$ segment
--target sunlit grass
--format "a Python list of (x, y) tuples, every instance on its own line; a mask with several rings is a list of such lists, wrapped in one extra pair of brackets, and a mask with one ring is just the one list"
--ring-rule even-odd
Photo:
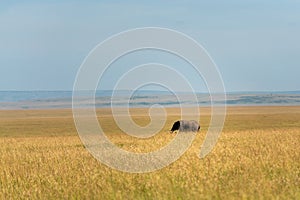
[[(198, 154), (210, 121), (209, 109), (201, 108), (201, 123), (202, 127), (191, 147), (180, 159), (167, 167), (155, 172), (144, 174), (132, 174), (116, 171), (100, 163), (87, 152), (77, 135), (74, 125), (71, 110), (0, 111), (0, 199), (46, 199), (50, 198), (91, 199), (237, 199), (300, 199), (300, 107), (229, 107), (224, 130), (214, 150), (205, 159), (199, 159)], [(99, 120), (110, 140), (123, 149), (136, 152), (145, 152), (152, 151), (167, 144), (175, 136), (168, 133), (173, 121), (179, 118), (178, 109), (169, 108), (166, 125), (161, 132), (152, 138), (146, 139), (138, 139), (125, 135), (115, 124), (108, 109), (103, 109), (98, 111)], [(131, 112), (137, 124), (146, 125), (149, 121), (148, 112), (144, 109), (132, 109)]]

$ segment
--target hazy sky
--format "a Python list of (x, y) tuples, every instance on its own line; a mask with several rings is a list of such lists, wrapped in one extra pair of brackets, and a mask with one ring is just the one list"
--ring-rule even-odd
[[(83, 1), (26, 1), (19, 3), (15, 1), (0, 2), (0, 90), (71, 90), (78, 68), (91, 49), (109, 36), (128, 29), (147, 26), (164, 27), (174, 29), (189, 35), (205, 47), (219, 68), (227, 91), (233, 91), (300, 90), (300, 1), (294, 0), (263, 1), (259, 0), (197, 1), (171, 1), (91, 1), (87, 3)], [(122, 64), (127, 65), (131, 62), (125, 59)], [(145, 61), (150, 61), (153, 55), (146, 57)], [(110, 86), (110, 82), (106, 82), (107, 90)]]

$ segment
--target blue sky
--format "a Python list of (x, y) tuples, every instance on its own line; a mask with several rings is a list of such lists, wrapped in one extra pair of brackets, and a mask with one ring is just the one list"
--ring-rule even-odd
[[(73, 85), (76, 74), (83, 60), (96, 45), (108, 37), (121, 31), (133, 28), (153, 26), (174, 29), (184, 33), (193, 38), (205, 48), (218, 66), (223, 78), (227, 91), (277, 91), (300, 90), (300, 1), (295, 0), (263, 1), (253, 0), (241, 1), (237, 0), (219, 1), (196, 1), (91, 1), (87, 2), (73, 1), (26, 1), (19, 3), (15, 1), (0, 2), (0, 90), (71, 90)], [(108, 78), (105, 87), (109, 90), (112, 84)], [(155, 55), (146, 56), (145, 61), (149, 61)], [(131, 62), (125, 59), (122, 64), (126, 65)], [(169, 59), (168, 55), (164, 59)]]

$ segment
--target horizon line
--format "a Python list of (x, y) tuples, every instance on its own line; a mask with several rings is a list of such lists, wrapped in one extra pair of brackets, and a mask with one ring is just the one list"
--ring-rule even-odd
[[(241, 90), (237, 91), (225, 91), (226, 94), (243, 93), (300, 93), (300, 90)], [(73, 90), (0, 90), (0, 92), (73, 92)], [(96, 90), (96, 92), (102, 92), (121, 91), (125, 92), (131, 91), (135, 91), (133, 90), (127, 89), (121, 90), (117, 90), (106, 89), (102, 90)], [(136, 91), (145, 92), (168, 92), (170, 91), (162, 90), (158, 90), (152, 89), (154, 90), (146, 89), (144, 90), (138, 90)], [(195, 91), (195, 93), (200, 93), (205, 94), (209, 93), (208, 91), (204, 92), (205, 91)], [(190, 93), (192, 92), (180, 91), (176, 91), (174, 92), (185, 93)], [(81, 90), (84, 91), (92, 91), (90, 90)]]

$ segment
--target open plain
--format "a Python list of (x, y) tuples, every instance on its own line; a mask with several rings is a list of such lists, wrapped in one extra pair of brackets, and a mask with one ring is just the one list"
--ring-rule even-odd
[[(180, 159), (168, 166), (158, 171), (141, 174), (124, 173), (110, 168), (97, 161), (84, 147), (76, 131), (71, 109), (27, 110), (0, 110), (0, 199), (300, 199), (300, 106), (249, 106), (247, 107), (228, 107), (225, 125), (217, 144), (211, 153), (203, 159), (198, 158), (199, 151), (210, 122), (210, 113), (209, 108), (200, 108), (201, 116), (201, 129), (190, 148)], [(153, 151), (162, 147), (172, 140), (175, 135), (168, 132), (174, 121), (180, 118), (179, 108), (167, 108), (167, 120), (164, 128), (156, 135), (148, 139), (137, 139), (124, 134), (115, 123), (109, 109), (104, 108), (97, 110), (99, 122), (109, 139), (121, 148), (135, 152), (146, 152)], [(141, 126), (147, 125), (150, 121), (147, 108), (132, 108), (130, 112), (134, 121)]]

